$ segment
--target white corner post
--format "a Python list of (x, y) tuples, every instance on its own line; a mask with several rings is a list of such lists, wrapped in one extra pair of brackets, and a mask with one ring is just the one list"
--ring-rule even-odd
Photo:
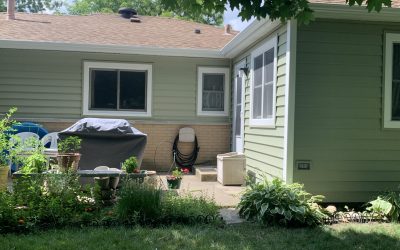
[(293, 183), (294, 157), (294, 129), (295, 107), (295, 95), (296, 75), (296, 71), (297, 27), (297, 20), (293, 19), (287, 22), (287, 40), (286, 63), (286, 71), (285, 94), (285, 109), (284, 144), (283, 174), (282, 179), (287, 183)]

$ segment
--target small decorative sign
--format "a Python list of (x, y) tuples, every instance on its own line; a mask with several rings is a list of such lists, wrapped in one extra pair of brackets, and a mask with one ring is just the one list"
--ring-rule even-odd
[(311, 168), (311, 161), (309, 160), (298, 160), (297, 162), (296, 160), (296, 165), (298, 170), (310, 170)]

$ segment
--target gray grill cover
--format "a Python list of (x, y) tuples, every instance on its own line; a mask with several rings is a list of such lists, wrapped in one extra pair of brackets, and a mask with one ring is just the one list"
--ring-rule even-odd
[(82, 140), (80, 153), (82, 154), (79, 164), (79, 169), (84, 170), (92, 170), (98, 166), (106, 166), (114, 168), (120, 168), (120, 163), (132, 156), (136, 156), (140, 167), (142, 161), (145, 148), (147, 141), (147, 135), (132, 127), (130, 125), (128, 121), (121, 119), (112, 119), (86, 118), (80, 120), (70, 127), (60, 132), (59, 136), (61, 140), (69, 136), (79, 136)]

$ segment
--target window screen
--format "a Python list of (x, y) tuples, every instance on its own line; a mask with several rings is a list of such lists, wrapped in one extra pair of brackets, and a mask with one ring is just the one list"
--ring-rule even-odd
[(205, 111), (224, 111), (224, 92), (225, 74), (216, 74), (204, 73), (203, 76), (202, 110)]
[(393, 44), (393, 62), (392, 89), (392, 120), (399, 121), (400, 121), (400, 45), (398, 42), (397, 44)]
[(146, 110), (146, 93), (147, 71), (128, 71), (114, 70), (92, 69), (90, 74), (91, 92), (90, 109), (97, 110)]

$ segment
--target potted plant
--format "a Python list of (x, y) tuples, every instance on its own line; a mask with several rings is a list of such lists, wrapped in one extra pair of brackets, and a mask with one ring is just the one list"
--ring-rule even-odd
[(182, 169), (176, 168), (172, 171), (171, 175), (167, 175), (166, 177), (169, 189), (179, 189), (181, 184), (181, 181), (183, 177), (183, 174), (185, 174), (189, 173), (189, 169), (185, 168)]
[(130, 173), (139, 173), (140, 171), (137, 160), (138, 159), (134, 156), (132, 156), (124, 161), (122, 165), (122, 170), (129, 174)]
[(70, 136), (58, 142), (58, 153), (57, 157), (58, 163), (59, 166), (61, 171), (65, 172), (72, 171), (76, 171), (78, 168), (78, 166), (81, 155), (78, 150), (81, 148), (81, 140), (79, 137), (75, 136)]
[(15, 113), (17, 109), (15, 108), (11, 108), (8, 112), (0, 121), (0, 191), (4, 190), (7, 188), (8, 182), (8, 176), (10, 160), (10, 156), (8, 152), (10, 147), (9, 138), (8, 132), (12, 130), (12, 125), (16, 124), (14, 123), (16, 122), (11, 119), (11, 116)]

